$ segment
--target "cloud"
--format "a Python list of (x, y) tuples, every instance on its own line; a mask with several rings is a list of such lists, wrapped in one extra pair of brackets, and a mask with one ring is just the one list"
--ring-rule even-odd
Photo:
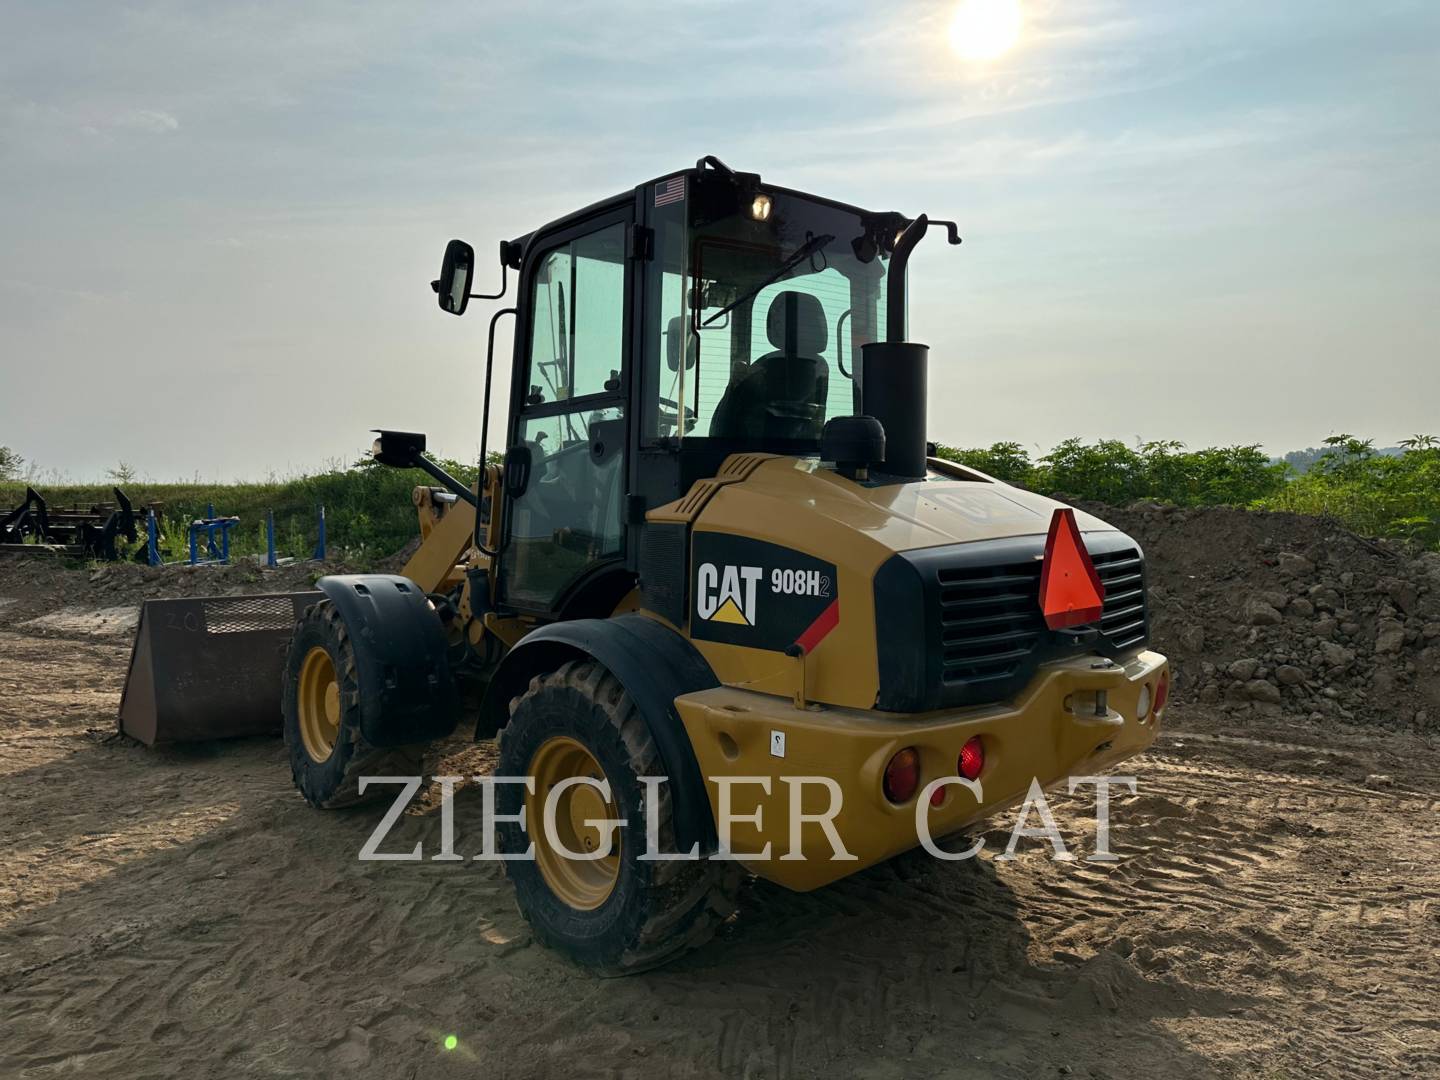
[(180, 129), (180, 121), (171, 113), (161, 110), (132, 108), (97, 118), (92, 118), (80, 124), (80, 129), (85, 135), (110, 140), (118, 134), (135, 133), (144, 134), (166, 134)]
[(110, 127), (157, 133), (163, 133), (178, 130), (181, 124), (176, 117), (165, 111), (150, 109), (131, 109), (116, 116), (111, 122)]
[(127, 107), (106, 102), (85, 102), (58, 104), (31, 100), (4, 100), (0, 97), (0, 130), (14, 136), (27, 135), (43, 141), (26, 143), (26, 149), (33, 154), (48, 140), (73, 138), (77, 132), (90, 139), (101, 139), (108, 142), (124, 135), (163, 135), (181, 129), (180, 120), (171, 112), (159, 109)]

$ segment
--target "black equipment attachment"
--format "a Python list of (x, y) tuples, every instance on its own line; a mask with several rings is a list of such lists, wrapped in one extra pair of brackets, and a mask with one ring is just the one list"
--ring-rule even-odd
[(116, 543), (119, 537), (137, 543), (139, 518), (131, 502), (119, 487), (112, 489), (115, 502), (92, 505), (88, 508), (50, 508), (44, 498), (33, 488), (27, 487), (25, 500), (0, 516), (0, 550), (27, 553), (51, 552), (106, 561), (119, 561), (123, 556)]

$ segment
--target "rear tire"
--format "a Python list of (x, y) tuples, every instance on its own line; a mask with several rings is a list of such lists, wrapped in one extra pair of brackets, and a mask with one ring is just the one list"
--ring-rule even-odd
[(283, 692), (283, 728), (295, 785), (306, 801), (317, 808), (334, 809), (383, 798), (394, 793), (381, 785), (359, 792), (360, 776), (421, 776), (424, 746), (381, 748), (371, 746), (361, 735), (358, 683), (354, 653), (342, 616), (328, 600), (311, 605), (297, 624), (287, 654)]
[[(554, 672), (533, 678), (526, 693), (512, 703), (510, 723), (501, 732), (497, 777), (529, 777), (537, 761), (543, 770), (586, 761), (597, 765), (611, 786), (610, 811), (628, 823), (611, 834), (618, 851), (609, 888), (558, 876), (541, 820), (547, 778), (539, 777), (532, 797), (521, 784), (502, 784), (496, 793), (501, 814), (518, 814), (525, 805), (528, 834), (512, 821), (498, 824), (500, 851), (520, 855), (534, 840), (536, 859), (505, 862), (519, 908), (540, 942), (604, 976), (626, 975), (653, 968), (707, 942), (733, 912), (744, 870), (735, 862), (710, 860), (642, 861), (647, 835), (645, 789), (638, 777), (666, 775), (648, 727), (619, 681), (596, 661), (569, 661)], [(666, 853), (676, 852), (670, 787), (673, 777), (660, 787), (659, 849)], [(563, 894), (585, 906), (576, 907)]]

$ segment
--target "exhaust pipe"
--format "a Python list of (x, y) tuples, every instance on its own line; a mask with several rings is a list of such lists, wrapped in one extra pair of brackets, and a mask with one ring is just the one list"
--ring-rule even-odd
[[(886, 459), (878, 466), (881, 472), (904, 478), (922, 478), (927, 474), (926, 431), (928, 346), (906, 341), (906, 271), (910, 253), (928, 231), (930, 220), (922, 213), (899, 235), (889, 264), (887, 286), (886, 341), (862, 345), (861, 368), (861, 389), (864, 413), (879, 420), (884, 429)], [(953, 244), (959, 241), (957, 228), (948, 222)]]
[(906, 478), (923, 478), (927, 472), (926, 422), (928, 345), (902, 341), (886, 341), (862, 344), (861, 369), (863, 407), (866, 414), (879, 420), (884, 430), (885, 460), (878, 465), (878, 470), (889, 475)]
[[(862, 420), (878, 420), (883, 430), (875, 433), (851, 426), (835, 432), (835, 447), (855, 454), (883, 447), (884, 460), (872, 463), (881, 473), (903, 479), (923, 479), (927, 474), (927, 443), (926, 434), (928, 346), (906, 341), (906, 273), (909, 256), (933, 222), (922, 213), (901, 232), (893, 249), (887, 275), (886, 341), (862, 344), (856, 375), (860, 390), (857, 412)], [(961, 241), (955, 221), (934, 221), (946, 227), (949, 245), (958, 245)]]

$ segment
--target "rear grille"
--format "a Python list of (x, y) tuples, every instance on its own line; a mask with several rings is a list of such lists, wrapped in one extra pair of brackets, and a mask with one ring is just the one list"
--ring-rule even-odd
[[(876, 608), (883, 624), (878, 644), (882, 660), (880, 707), (909, 711), (1003, 700), (1022, 689), (1040, 663), (1088, 652), (1118, 658), (1143, 646), (1148, 634), (1143, 557), (1133, 541), (1118, 532), (1086, 534), (1085, 541), (1105, 590), (1098, 640), (1049, 630), (1038, 603), (1044, 536), (1024, 537), (922, 550), (897, 556), (892, 567), (876, 579)], [(923, 610), (919, 625), (911, 621)]]
[(1146, 637), (1146, 604), (1143, 559), (1136, 548), (1114, 552), (1093, 554), (1092, 559), (1105, 590), (1103, 612), (1099, 628), (1115, 649), (1125, 649), (1144, 642)]
[[(965, 566), (938, 569), (943, 652), (942, 678), (946, 683), (965, 682), (970, 684), (1006, 680), (1030, 656), (1047, 630), (1038, 604), (1041, 562), (1033, 557), (1025, 561), (985, 567)], [(1115, 650), (1125, 649), (1145, 640), (1146, 624), (1142, 558), (1137, 549), (1129, 548), (1117, 551), (1093, 553), (1092, 559), (1106, 591), (1099, 630)]]
[(947, 683), (962, 681), (971, 683), (1007, 679), (1034, 648), (1045, 628), (1037, 603), (1040, 563), (1034, 562), (988, 567), (959, 567), (939, 569), (937, 575), (940, 586), (941, 641), (943, 646), (942, 679)]

